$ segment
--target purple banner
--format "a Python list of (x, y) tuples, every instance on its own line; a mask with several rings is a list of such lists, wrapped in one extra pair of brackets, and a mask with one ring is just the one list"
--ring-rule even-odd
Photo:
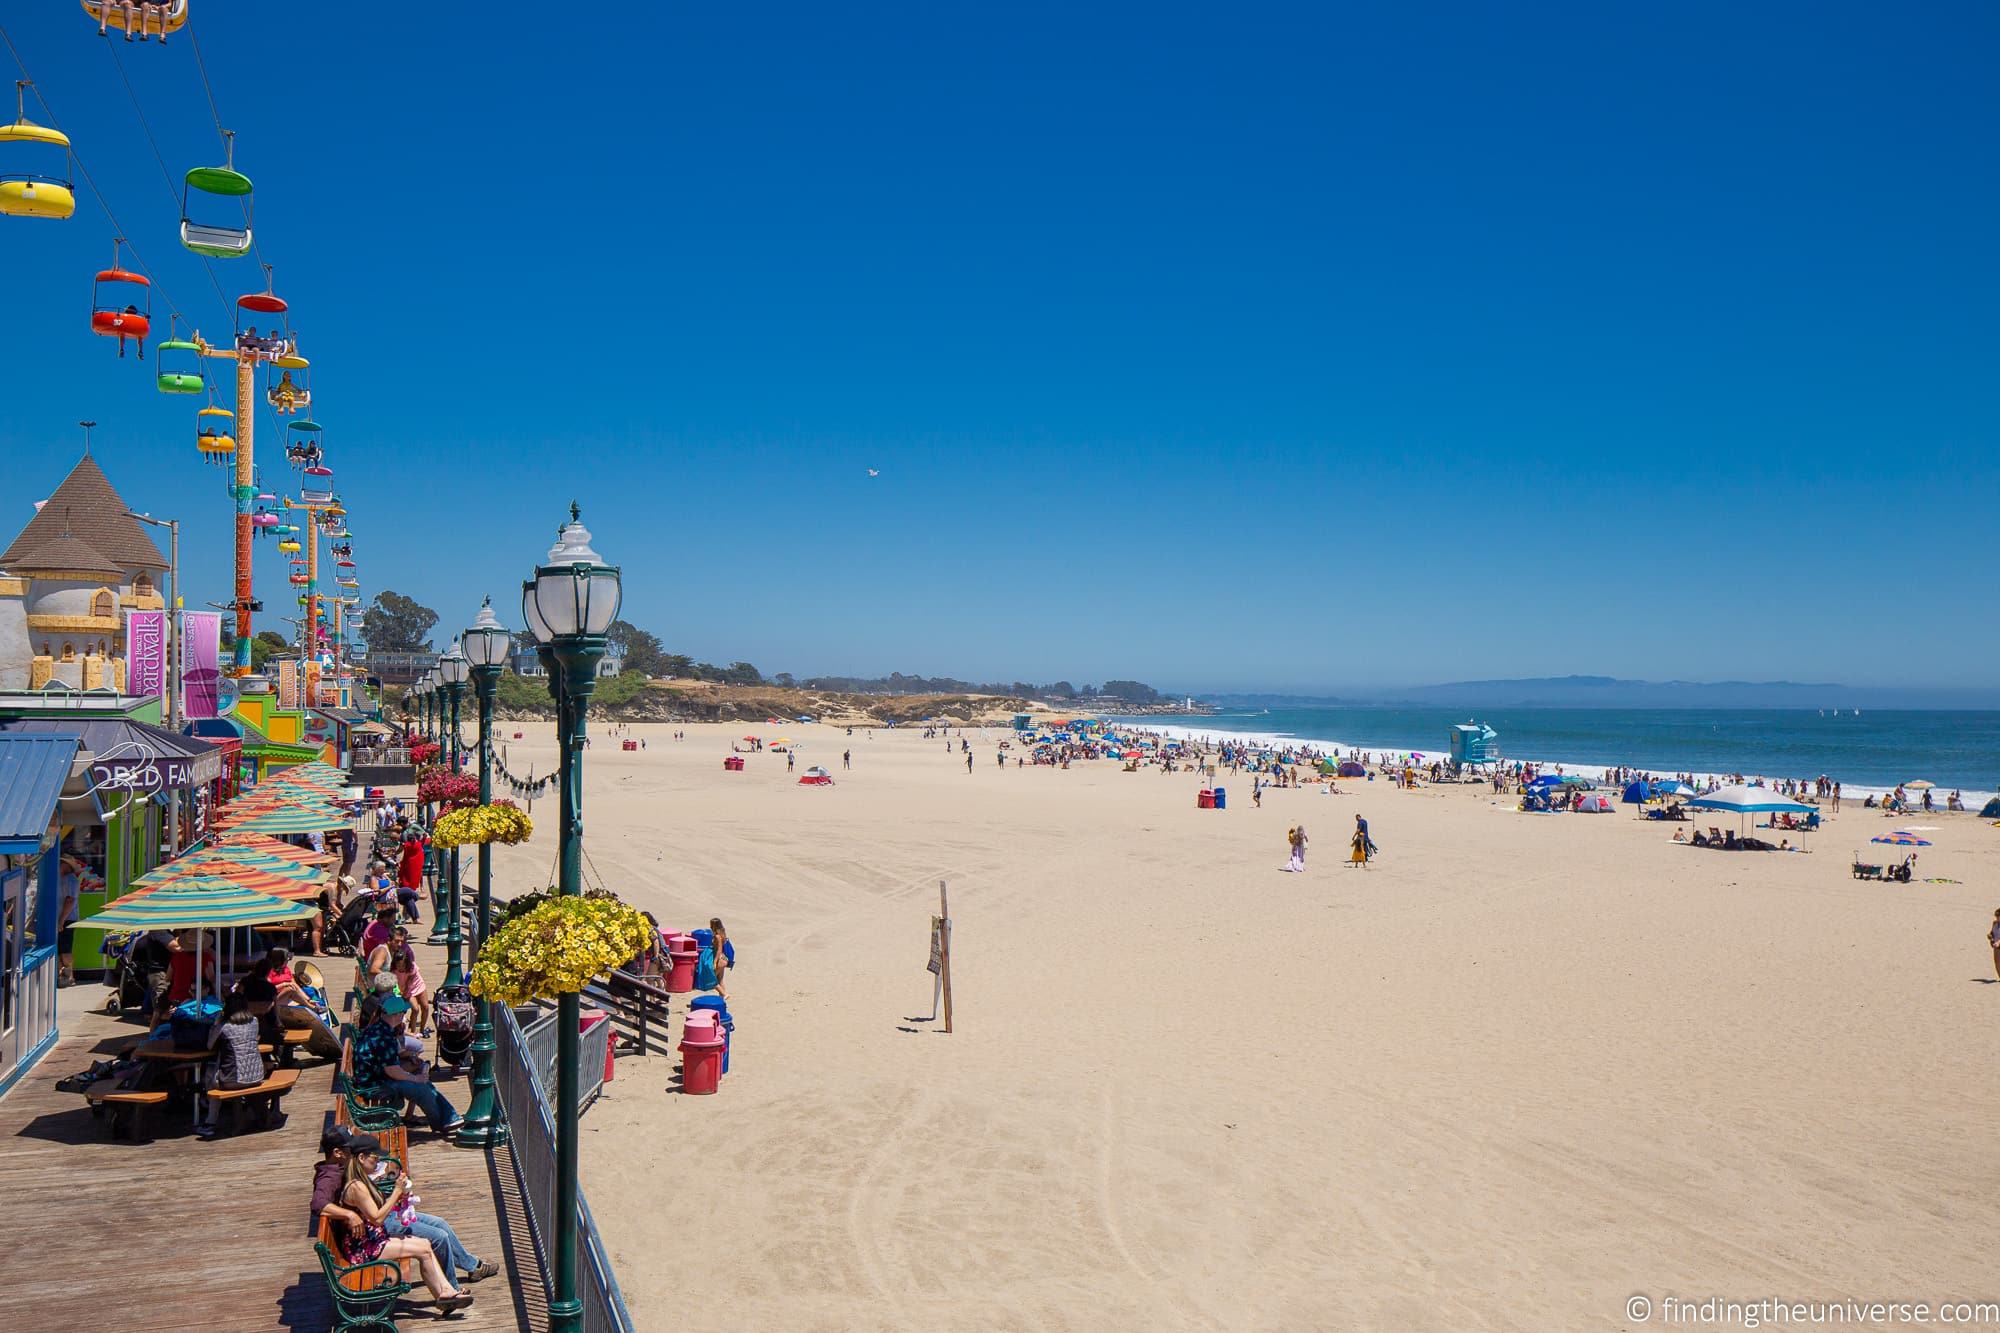
[(161, 610), (142, 610), (128, 612), (126, 648), (127, 668), (126, 692), (132, 696), (164, 698), (167, 686), (168, 641), (167, 613)]
[(184, 612), (181, 617), (182, 663), (182, 686), (185, 716), (190, 719), (209, 719), (219, 716), (220, 644), (221, 614), (214, 612)]

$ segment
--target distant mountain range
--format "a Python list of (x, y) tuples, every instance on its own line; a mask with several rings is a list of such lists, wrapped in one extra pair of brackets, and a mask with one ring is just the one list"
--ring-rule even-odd
[(1598, 676), (1573, 676), (1479, 680), (1369, 691), (1341, 697), (1264, 694), (1211, 694), (1198, 697), (1221, 708), (1380, 706), (1460, 707), (1657, 708), (1848, 708), (1859, 707), (1925, 709), (1991, 708), (2000, 705), (2000, 691), (1961, 689), (1905, 689), (1849, 686), (1828, 682), (1762, 681), (1650, 681)]

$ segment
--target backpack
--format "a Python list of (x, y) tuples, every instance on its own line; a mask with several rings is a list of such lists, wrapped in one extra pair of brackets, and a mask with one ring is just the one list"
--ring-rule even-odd
[(716, 988), (718, 984), (713, 945), (704, 945), (699, 949), (694, 985), (698, 990), (711, 990)]

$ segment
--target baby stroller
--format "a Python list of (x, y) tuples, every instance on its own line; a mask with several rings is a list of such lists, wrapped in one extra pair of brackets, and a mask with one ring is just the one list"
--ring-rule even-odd
[(372, 917), (377, 898), (357, 894), (348, 901), (338, 918), (322, 931), (322, 945), (325, 952), (351, 955), (356, 952), (362, 934)]
[(457, 1069), (466, 1062), (472, 1044), (476, 1013), (469, 987), (459, 985), (439, 988), (434, 1003), (434, 1017), (438, 1038), (438, 1062)]
[(107, 964), (104, 976), (110, 992), (105, 1005), (106, 1013), (117, 1014), (128, 1008), (138, 1008), (150, 1012), (158, 995), (164, 993), (165, 964), (156, 958), (157, 948), (149, 948), (146, 935), (142, 932), (121, 937), (111, 936), (104, 941)]

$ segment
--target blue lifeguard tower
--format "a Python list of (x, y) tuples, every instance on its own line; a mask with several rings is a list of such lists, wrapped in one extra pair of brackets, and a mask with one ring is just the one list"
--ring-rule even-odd
[(1497, 734), (1490, 726), (1476, 723), (1453, 725), (1449, 738), (1451, 760), (1462, 767), (1498, 762), (1499, 758)]

